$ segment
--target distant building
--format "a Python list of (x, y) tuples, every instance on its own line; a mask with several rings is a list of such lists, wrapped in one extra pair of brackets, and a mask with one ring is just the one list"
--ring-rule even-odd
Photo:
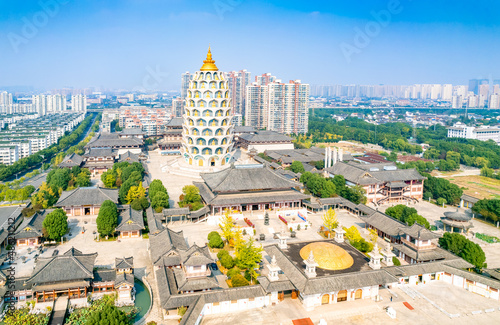
[(182, 113), (183, 114), (185, 100), (181, 98), (177, 97), (179, 98), (174, 98), (172, 101), (172, 112), (173, 116), (178, 118), (182, 117)]
[(190, 81), (193, 79), (194, 75), (188, 72), (184, 72), (186, 73), (182, 74), (181, 81), (181, 99), (184, 100), (186, 99), (187, 95), (187, 89), (188, 91)]
[(249, 133), (241, 134), (238, 138), (237, 145), (245, 149), (250, 150), (255, 149), (259, 153), (264, 152), (267, 150), (293, 150), (294, 148), (293, 140), (291, 137), (272, 131), (257, 131), (253, 133)]
[(245, 115), (246, 87), (251, 84), (251, 73), (246, 70), (241, 70), (239, 71), (232, 71), (226, 74), (226, 78), (229, 84), (229, 95), (231, 99), (233, 114)]
[(87, 100), (86, 96), (79, 94), (77, 95), (73, 95), (71, 98), (72, 111), (77, 112), (86, 112), (87, 110)]
[(473, 139), (483, 141), (493, 140), (497, 143), (500, 143), (500, 128), (483, 126), (484, 127), (474, 127), (468, 126), (462, 123), (456, 123), (454, 126), (447, 128), (448, 132), (447, 137), (450, 138), (458, 138)]
[(347, 185), (352, 186), (360, 185), (366, 191), (366, 195), (368, 202), (373, 202), (378, 204), (400, 202), (412, 202), (421, 200), (423, 196), (423, 183), (426, 178), (419, 173), (416, 169), (398, 169), (393, 163), (367, 164), (337, 162), (331, 167), (326, 169), (330, 177), (334, 177), (336, 175), (340, 175), (344, 176)]
[(309, 84), (302, 84), (300, 80), (291, 81), (285, 84), (280, 80), (276, 80), (266, 85), (261, 85), (255, 83), (247, 88), (247, 105), (245, 113), (245, 124), (257, 128), (261, 128), (287, 134), (292, 134), (307, 133), (308, 129), (309, 89)]

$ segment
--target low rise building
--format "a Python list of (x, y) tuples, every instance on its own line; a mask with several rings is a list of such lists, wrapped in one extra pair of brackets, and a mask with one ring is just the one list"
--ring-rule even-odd
[(114, 189), (109, 189), (97, 187), (80, 187), (73, 190), (63, 192), (54, 207), (59, 207), (66, 211), (67, 217), (97, 216), (102, 203), (107, 200), (110, 200), (116, 204), (118, 203), (118, 190)]

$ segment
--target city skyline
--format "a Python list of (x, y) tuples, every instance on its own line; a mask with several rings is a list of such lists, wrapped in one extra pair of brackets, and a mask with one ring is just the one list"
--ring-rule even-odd
[[(461, 5), (452, 6), (428, 1), (364, 1), (354, 4), (335, 2), (304, 3), (276, 1), (272, 3), (216, 0), (212, 2), (156, 1), (88, 1), (84, 4), (65, 0), (47, 0), (42, 2), (4, 3), (0, 5), (0, 27), (4, 32), (0, 40), (0, 56), (5, 63), (0, 68), (0, 87), (29, 86), (43, 90), (68, 87), (96, 87), (137, 90), (179, 90), (181, 73), (198, 70), (199, 55), (211, 44), (215, 57), (223, 63), (221, 70), (227, 72), (245, 69), (256, 75), (269, 72), (280, 77), (285, 81), (298, 79), (308, 84), (467, 84), (469, 79), (499, 79), (500, 67), (488, 54), (500, 49), (500, 45), (493, 41), (500, 30), (494, 14), (500, 8), (500, 4), (489, 1), (481, 1), (471, 4), (461, 1)], [(210, 37), (200, 37), (199, 30), (211, 30)], [(298, 39), (307, 46), (297, 46)]]

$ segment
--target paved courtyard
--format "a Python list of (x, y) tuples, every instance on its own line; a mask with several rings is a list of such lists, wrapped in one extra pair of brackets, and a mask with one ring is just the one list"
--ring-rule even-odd
[[(314, 324), (318, 324), (321, 319), (325, 320), (328, 324), (408, 324), (413, 325), (452, 324), (456, 325), (481, 324), (496, 324), (500, 315), (500, 303), (442, 282), (436, 282), (423, 286), (410, 288), (410, 290), (420, 292), (423, 296), (419, 296), (414, 299), (400, 289), (391, 290), (397, 297), (386, 289), (380, 289), (381, 301), (377, 302), (370, 300), (360, 300), (320, 306), (309, 312), (305, 310), (299, 300), (287, 299), (275, 306), (229, 314), (211, 315), (204, 317), (201, 324), (205, 325), (226, 324), (292, 324), (292, 320), (310, 317)], [(393, 307), (396, 311), (396, 319), (391, 319), (384, 311), (387, 306)], [(451, 318), (433, 304), (436, 304), (449, 314), (456, 314), (457, 317)], [(415, 310), (409, 310), (402, 302), (408, 302)], [(393, 301), (389, 301), (392, 295)]]
[(182, 194), (182, 188), (187, 185), (192, 185), (194, 181), (202, 181), (198, 178), (176, 175), (168, 172), (168, 165), (174, 162), (180, 156), (162, 156), (156, 151), (150, 151), (147, 165), (152, 179), (160, 179), (167, 189), (170, 199), (170, 207), (178, 207), (179, 196)]

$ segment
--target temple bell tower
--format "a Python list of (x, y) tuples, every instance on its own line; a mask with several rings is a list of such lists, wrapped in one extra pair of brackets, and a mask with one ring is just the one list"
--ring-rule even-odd
[(232, 123), (233, 115), (228, 83), (225, 79), (224, 74), (216, 66), (209, 47), (207, 57), (201, 69), (195, 73), (194, 78), (190, 82), (185, 103), (183, 118), (182, 147), (182, 157), (188, 165), (199, 167), (221, 167), (229, 163), (233, 154), (233, 128)]

